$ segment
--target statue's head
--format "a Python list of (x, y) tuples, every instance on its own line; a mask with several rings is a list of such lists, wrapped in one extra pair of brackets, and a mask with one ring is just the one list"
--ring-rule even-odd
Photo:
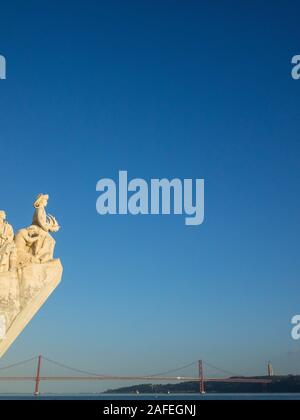
[(0, 221), (2, 221), (6, 220), (6, 215), (5, 211), (1, 210), (0, 213)]
[(34, 203), (34, 207), (37, 208), (42, 207), (46, 207), (48, 203), (49, 195), (39, 194), (35, 202)]

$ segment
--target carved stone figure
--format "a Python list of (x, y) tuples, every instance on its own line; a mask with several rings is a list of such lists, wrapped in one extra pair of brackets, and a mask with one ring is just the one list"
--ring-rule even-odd
[(35, 210), (32, 225), (18, 231), (15, 238), (12, 226), (7, 223), (5, 212), (0, 211), (0, 358), (7, 351), (10, 346), (58, 285), (60, 283), (63, 269), (60, 260), (53, 258), (55, 242), (49, 232), (57, 232), (60, 228), (55, 218), (51, 215), (47, 215), (45, 210), (50, 196), (40, 194), (34, 203)]
[(14, 242), (14, 232), (12, 226), (6, 222), (6, 214), (4, 211), (0, 211), (0, 272), (13, 271), (16, 267), (16, 248)]
[(47, 214), (45, 209), (48, 203), (49, 197), (48, 195), (39, 194), (39, 195), (34, 203), (35, 212), (33, 218), (32, 225), (25, 229), (20, 230), (17, 234), (15, 240), (17, 249), (18, 261), (18, 267), (21, 267), (29, 262), (38, 263), (47, 262), (53, 260), (53, 257), (55, 245), (55, 241), (49, 232), (57, 232), (60, 228), (56, 220), (53, 216)]
[(57, 232), (60, 228), (55, 218), (51, 215), (47, 215), (45, 209), (48, 203), (49, 197), (50, 196), (46, 195), (40, 194), (34, 204), (35, 210), (33, 218), (32, 225), (36, 228), (38, 228), (38, 239), (35, 243), (34, 248), (34, 255), (39, 258), (41, 262), (51, 261), (53, 258), (54, 249), (55, 245), (55, 241), (49, 233), (50, 232)]
[(17, 267), (19, 268), (30, 263), (40, 263), (39, 259), (35, 257), (33, 246), (38, 240), (38, 229), (33, 226), (28, 227), (30, 228), (25, 228), (18, 231), (15, 237), (15, 241), (17, 252)]

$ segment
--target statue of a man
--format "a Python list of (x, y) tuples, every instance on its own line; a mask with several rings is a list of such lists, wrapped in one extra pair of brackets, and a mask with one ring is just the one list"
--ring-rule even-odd
[(38, 239), (33, 245), (33, 254), (40, 259), (40, 262), (45, 262), (53, 260), (54, 249), (55, 245), (55, 241), (49, 232), (57, 232), (60, 228), (56, 220), (53, 216), (47, 214), (45, 208), (47, 207), (49, 196), (43, 194), (39, 194), (34, 204), (35, 210), (32, 223), (32, 227), (36, 227), (38, 234)]
[(6, 215), (5, 211), (0, 211), (0, 272), (13, 271), (16, 267), (16, 248), (14, 242), (14, 232), (12, 227), (6, 220)]

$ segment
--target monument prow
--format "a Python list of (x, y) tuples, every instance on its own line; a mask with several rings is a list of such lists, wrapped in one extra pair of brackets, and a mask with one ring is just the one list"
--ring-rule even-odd
[(57, 232), (60, 227), (54, 217), (47, 215), (45, 209), (49, 199), (48, 195), (40, 194), (34, 204), (35, 210), (32, 225), (19, 231), (14, 237), (13, 227), (6, 222), (6, 215), (4, 211), (0, 211), (0, 358), (4, 355), (7, 350), (60, 283), (62, 276), (63, 268), (60, 260), (53, 258), (55, 242), (49, 232)]

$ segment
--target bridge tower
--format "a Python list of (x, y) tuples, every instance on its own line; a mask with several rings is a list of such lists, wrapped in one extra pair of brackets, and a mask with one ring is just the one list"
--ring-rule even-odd
[(37, 371), (35, 381), (35, 390), (34, 395), (37, 396), (39, 395), (40, 377), (41, 370), (42, 356), (40, 355), (38, 356), (38, 360)]
[(268, 376), (271, 377), (275, 376), (274, 375), (274, 370), (271, 362), (269, 360), (267, 368), (268, 372)]
[(205, 387), (204, 374), (203, 361), (201, 360), (198, 361), (199, 376), (199, 380), (200, 394), (205, 394)]

